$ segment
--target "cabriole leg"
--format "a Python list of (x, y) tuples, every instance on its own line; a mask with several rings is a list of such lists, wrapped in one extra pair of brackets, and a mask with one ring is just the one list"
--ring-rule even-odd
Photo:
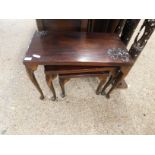
[(96, 90), (96, 95), (99, 95), (101, 93), (101, 89), (104, 84), (106, 80), (106, 78), (102, 78), (101, 77), (100, 82)]
[(56, 93), (53, 85), (53, 81), (52, 83), (53, 79), (57, 76), (55, 75), (46, 75), (46, 80), (47, 84), (52, 92), (53, 94), (52, 101), (55, 101), (56, 99)]
[(110, 76), (107, 82), (103, 88), (101, 92), (101, 95), (105, 95), (105, 91), (107, 87), (111, 84), (113, 79), (112, 76)]
[(59, 83), (62, 91), (61, 96), (63, 99), (66, 95), (65, 90), (65, 86), (64, 86), (67, 81), (68, 83), (69, 79), (70, 78), (63, 78), (59, 77)]
[(43, 100), (44, 99), (44, 95), (36, 79), (34, 74), (34, 70), (32, 66), (32, 68), (30, 67), (25, 66), (27, 73), (30, 79), (34, 85), (37, 89), (40, 94), (40, 99)]

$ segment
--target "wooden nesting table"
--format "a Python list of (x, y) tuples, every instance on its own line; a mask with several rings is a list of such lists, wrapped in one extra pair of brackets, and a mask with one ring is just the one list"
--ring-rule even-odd
[[(115, 34), (105, 33), (97, 33), (75, 32), (54, 32), (56, 33), (44, 31), (42, 32), (35, 32), (25, 56), (23, 62), (25, 66), (30, 79), (40, 93), (40, 99), (44, 99), (44, 95), (35, 77), (34, 73), (37, 69), (38, 65), (51, 66), (61, 66), (62, 68), (65, 66), (88, 66), (88, 68), (95, 67), (95, 68), (100, 67), (120, 67), (123, 74), (122, 78), (124, 78), (127, 73), (127, 69), (131, 66), (133, 62), (124, 44), (120, 41), (119, 37)], [(55, 73), (59, 74), (59, 70)]]

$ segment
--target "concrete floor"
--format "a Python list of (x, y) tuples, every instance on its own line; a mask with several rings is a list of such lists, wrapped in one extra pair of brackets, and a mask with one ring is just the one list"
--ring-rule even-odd
[(45, 80), (42, 67), (40, 67), (36, 73), (39, 82), (46, 96), (45, 100), (41, 101), (38, 93), (28, 78), (22, 61), (23, 58), (33, 33), (36, 29), (35, 20), (0, 20), (0, 58), (1, 62), (0, 69), (0, 131), (1, 134), (155, 134), (155, 81), (154, 83), (155, 75), (155, 35), (154, 33), (137, 62), (126, 79), (126, 80), (130, 88), (123, 90), (116, 89), (111, 96), (111, 99), (107, 100), (104, 96), (96, 96), (94, 92), (98, 83), (98, 79), (72, 79), (66, 86), (67, 97), (63, 99), (59, 96), (60, 88), (56, 79), (54, 82), (58, 96), (58, 101), (54, 102), (50, 100), (51, 94), (45, 82)]

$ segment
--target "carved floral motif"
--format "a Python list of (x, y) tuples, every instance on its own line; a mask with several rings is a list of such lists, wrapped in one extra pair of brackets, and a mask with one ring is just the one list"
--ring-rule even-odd
[(119, 48), (111, 48), (113, 49), (108, 49), (107, 53), (109, 57), (110, 57), (114, 60), (120, 60), (124, 62), (128, 62), (129, 60), (129, 54), (126, 50)]

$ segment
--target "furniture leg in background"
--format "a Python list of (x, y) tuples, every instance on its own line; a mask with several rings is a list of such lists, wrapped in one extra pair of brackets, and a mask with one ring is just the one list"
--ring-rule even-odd
[(64, 98), (65, 96), (65, 86), (64, 88), (65, 83), (66, 83), (71, 79), (67, 78), (60, 78), (59, 76), (59, 82), (61, 89), (62, 93), (61, 91), (61, 97)]
[(96, 95), (99, 95), (101, 93), (101, 89), (102, 87), (105, 83), (107, 79), (107, 77), (99, 77), (100, 81), (100, 82), (96, 90)]
[(117, 74), (114, 80), (113, 78), (112, 86), (106, 94), (105, 93), (106, 98), (110, 98), (110, 94), (114, 89), (117, 85), (120, 80), (121, 80), (123, 75), (121, 71), (120, 72), (119, 70), (118, 75)]
[(104, 85), (108, 75), (109, 75), (109, 72), (98, 72), (96, 73), (85, 73), (69, 74), (59, 74), (59, 81), (62, 92), (61, 95), (63, 97), (65, 97), (65, 83), (66, 83), (72, 78), (77, 78), (81, 77), (79, 78), (84, 77), (82, 78), (89, 77), (97, 77), (101, 80), (97, 88), (96, 93), (97, 94), (99, 94), (102, 86)]
[(55, 101), (57, 97), (56, 98), (56, 93), (53, 85), (53, 81), (56, 77), (58, 75), (55, 74), (51, 75), (45, 74), (46, 78), (46, 80), (47, 84), (51, 91), (52, 91), (53, 95), (51, 99), (53, 100), (51, 101)]
[[(103, 88), (101, 94), (106, 96), (106, 98), (110, 98), (110, 93), (114, 90), (112, 89), (116, 88), (117, 84), (122, 80), (123, 76), (123, 74), (121, 70), (118, 70), (115, 76), (110, 76), (107, 82)], [(106, 90), (111, 84), (111, 87), (106, 94)]]

